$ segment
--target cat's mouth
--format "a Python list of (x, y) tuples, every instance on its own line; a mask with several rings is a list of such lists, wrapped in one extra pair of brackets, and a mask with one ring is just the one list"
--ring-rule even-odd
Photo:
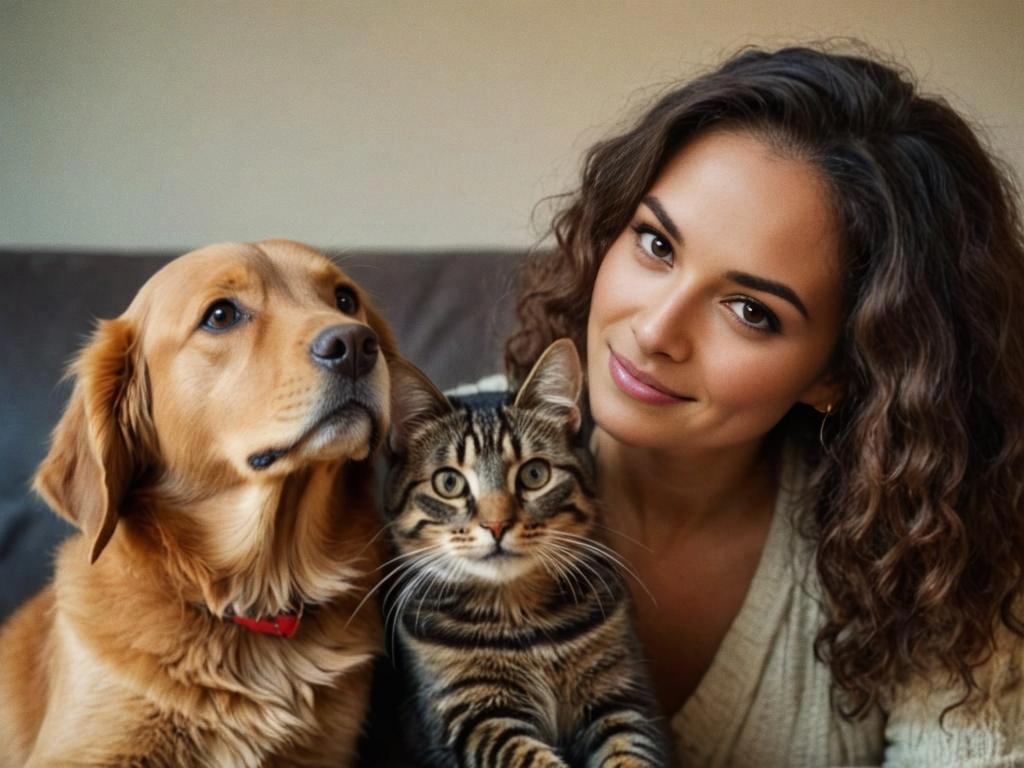
[(523, 555), (519, 553), (512, 552), (502, 547), (500, 543), (499, 543), (489, 552), (482, 557), (481, 560), (490, 562), (514, 559), (522, 557)]
[(465, 563), (470, 574), (492, 584), (496, 583), (509, 584), (525, 574), (537, 565), (537, 561), (527, 553), (514, 551), (499, 545), (493, 545), (485, 552), (478, 551), (473, 555), (467, 554)]

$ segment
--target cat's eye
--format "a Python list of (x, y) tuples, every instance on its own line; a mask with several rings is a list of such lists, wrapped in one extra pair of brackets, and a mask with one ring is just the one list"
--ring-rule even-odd
[(549, 481), (551, 472), (549, 463), (542, 459), (533, 459), (523, 464), (519, 470), (517, 478), (520, 485), (526, 489), (535, 490), (541, 488)]
[(464, 476), (456, 470), (449, 468), (443, 468), (436, 471), (432, 478), (432, 485), (435, 492), (443, 498), (456, 498), (464, 493), (466, 486), (466, 480)]

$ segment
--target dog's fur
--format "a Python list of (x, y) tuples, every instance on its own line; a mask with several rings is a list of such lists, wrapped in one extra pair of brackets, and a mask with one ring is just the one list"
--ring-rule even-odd
[[(122, 316), (102, 323), (71, 369), (76, 385), (34, 485), (53, 508), (82, 530), (60, 548), (53, 582), (0, 629), (0, 766), (80, 765), (215, 766), (347, 765), (351, 763), (368, 696), (372, 659), (382, 645), (379, 615), (372, 604), (352, 612), (368, 591), (380, 557), (368, 457), (388, 426), (388, 358), (396, 350), (390, 331), (362, 292), (326, 257), (294, 242), (213, 245), (174, 260), (148, 281)], [(311, 356), (311, 340), (329, 326), (360, 323), (375, 330), (383, 355), (360, 377), (327, 370)], [(260, 635), (227, 620), (231, 612), (257, 618), (295, 611), (302, 606), (305, 613), (293, 638)], [(235, 301), (245, 313), (238, 324), (216, 333), (201, 325), (209, 307), (223, 297)], [(336, 287), (349, 285), (360, 300), (358, 311), (347, 316), (336, 307)]]

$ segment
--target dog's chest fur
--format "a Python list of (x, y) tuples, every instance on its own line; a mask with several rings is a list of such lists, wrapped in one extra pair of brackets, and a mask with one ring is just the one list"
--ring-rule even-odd
[[(128, 765), (145, 755), (145, 765), (199, 764), (216, 766), (323, 765), (326, 759), (343, 765), (354, 749), (354, 739), (339, 738), (337, 734), (356, 734), (363, 717), (373, 658), (379, 649), (379, 623), (374, 606), (366, 606), (349, 622), (360, 594), (355, 592), (304, 616), (298, 633), (290, 639), (257, 634), (164, 595), (159, 588), (140, 589), (130, 574), (119, 574), (115, 556), (88, 566), (82, 539), (75, 537), (63, 547), (61, 577), (33, 610), (41, 616), (60, 606), (52, 621), (60, 654), (50, 670), (51, 706), (43, 716), (33, 758), (60, 760), (87, 753), (94, 764)], [(77, 707), (61, 707), (61, 702), (76, 701)], [(84, 589), (93, 600), (75, 596)]]

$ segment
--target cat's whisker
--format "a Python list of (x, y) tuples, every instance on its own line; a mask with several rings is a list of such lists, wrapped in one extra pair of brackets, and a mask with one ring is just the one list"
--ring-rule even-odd
[(376, 570), (382, 570), (391, 564), (399, 561), (414, 557), (419, 554), (440, 548), (441, 544), (435, 544), (400, 554), (386, 561), (379, 566)]
[[(408, 582), (402, 582), (398, 585), (393, 585), (392, 590), (396, 586), (401, 586), (402, 589), (393, 607), (385, 617), (385, 628), (390, 624), (392, 644), (392, 648), (395, 648), (397, 627), (409, 603), (418, 596), (420, 601), (418, 607), (422, 607), (424, 596), (418, 594), (421, 584), (428, 583), (437, 579), (429, 567), (435, 562), (439, 562), (442, 558), (441, 554), (442, 546), (438, 544), (436, 553), (431, 553), (415, 563), (422, 566), (422, 570), (418, 573)], [(394, 612), (394, 622), (390, 617)]]
[[(438, 556), (442, 547), (440, 544), (427, 548), (425, 552), (418, 552), (416, 557), (408, 560), (397, 567), (388, 577), (395, 575), (402, 574), (403, 578), (408, 575), (409, 571), (429, 565), (430, 562)], [(405, 583), (402, 579), (398, 579), (389, 587), (388, 591), (384, 597), (384, 601), (388, 602), (392, 593), (396, 588), (400, 588)], [(386, 580), (382, 578), (382, 582)]]
[(384, 605), (391, 605), (391, 596), (395, 589), (400, 589), (410, 574), (434, 557), (439, 547), (427, 547), (416, 552), (415, 556), (397, 565), (378, 582), (376, 589), (382, 588), (387, 582), (391, 582), (381, 600)]
[(650, 592), (637, 573), (615, 552), (604, 546), (572, 534), (563, 532), (554, 537), (559, 540), (581, 549), (591, 555), (610, 564), (614, 567), (623, 571), (630, 575), (652, 599)]
[[(391, 642), (390, 645), (393, 654), (397, 646), (397, 627), (400, 621), (405, 604), (411, 591), (411, 587), (417, 577), (415, 575), (412, 582), (398, 582), (402, 588), (393, 603), (389, 603), (389, 608), (386, 613), (384, 621), (386, 631), (390, 629)], [(386, 600), (390, 600), (390, 595), (395, 586), (393, 585), (387, 596)]]
[(585, 590), (584, 594), (596, 594), (596, 590), (587, 575), (579, 569), (574, 553), (559, 545), (554, 545), (555, 553), (559, 559), (566, 574), (569, 587), (577, 604), (584, 601), (585, 597), (580, 595), (576, 590)]
[[(447, 588), (447, 582), (439, 578), (428, 569), (424, 569), (423, 576), (416, 588), (418, 592), (416, 608), (416, 619), (415, 626), (419, 631), (420, 623), (420, 616), (423, 610), (423, 604), (431, 597), (430, 592), (434, 585), (439, 581), (441, 585), (441, 595)], [(433, 604), (440, 602), (440, 595), (433, 595)]]
[(450, 591), (454, 595), (456, 592), (457, 587), (461, 582), (461, 581), (465, 568), (460, 562), (458, 572), (455, 578), (443, 581), (443, 590), (439, 600), (443, 601)]
[(566, 579), (566, 570), (559, 562), (556, 554), (552, 552), (545, 553), (545, 552), (538, 550), (535, 555), (545, 570), (552, 578), (560, 590), (563, 584), (567, 585), (573, 597), (575, 603), (579, 603), (579, 598), (576, 592), (571, 579), (571, 573), (569, 574), (570, 578)]
[(407, 609), (410, 603), (415, 603), (417, 608), (417, 619), (414, 623), (418, 631), (419, 625), (419, 611), (422, 607), (424, 597), (420, 590), (420, 586), (424, 583), (429, 580), (429, 574), (425, 571), (414, 576), (407, 592), (408, 596), (402, 609), (399, 613), (399, 617), (407, 615)]
[(635, 578), (639, 580), (639, 576), (626, 561), (611, 548), (602, 543), (568, 531), (549, 530), (549, 535), (564, 541), (569, 541), (614, 564)]
[(552, 548), (557, 548), (567, 560), (574, 573), (580, 577), (587, 586), (589, 591), (597, 601), (603, 616), (607, 616), (599, 591), (583, 571), (581, 567), (586, 566), (602, 583), (610, 598), (614, 599), (615, 595), (610, 589), (608, 585), (596, 570), (588, 564), (573, 551), (563, 545), (555, 544), (551, 544)]
[(393, 526), (393, 522), (386, 522), (379, 529), (357, 553), (357, 557), (362, 555), (387, 531)]
[(548, 557), (542, 553), (536, 552), (534, 556), (546, 574), (554, 581), (556, 585), (560, 585), (560, 577), (557, 571), (553, 569)]
[[(401, 573), (402, 577), (392, 583), (384, 597), (384, 602), (388, 605), (395, 605), (408, 593), (421, 575), (425, 574), (431, 561), (437, 557), (437, 552), (431, 552), (409, 561), (396, 569), (396, 573)], [(391, 597), (397, 588), (398, 595), (393, 603)]]
[[(413, 567), (418, 563), (414, 559), (404, 563), (383, 577), (373, 586), (356, 606), (346, 623), (346, 627), (354, 618), (358, 612), (373, 595), (389, 581), (397, 577), (405, 571)], [(428, 547), (423, 550), (418, 551), (417, 554), (437, 548), (438, 547)], [(390, 595), (389, 589), (388, 595)]]
[(653, 549), (634, 538), (615, 528), (599, 522), (595, 520), (591, 523), (594, 527), (599, 528), (617, 536), (633, 544), (647, 553), (654, 553)]
[[(411, 595), (406, 602), (406, 606), (415, 599), (416, 603), (416, 614), (414, 625), (417, 631), (419, 631), (421, 613), (423, 608), (424, 602), (428, 601), (430, 589), (437, 580), (433, 573), (429, 570), (425, 570), (414, 582), (409, 591)], [(406, 615), (406, 608), (403, 606), (402, 615)]]
[(657, 602), (652, 593), (634, 569), (620, 556), (611, 549), (605, 545), (578, 535), (563, 531), (548, 531), (553, 538), (572, 543), (575, 546), (579, 546), (608, 561), (629, 575), (647, 595), (656, 607)]

